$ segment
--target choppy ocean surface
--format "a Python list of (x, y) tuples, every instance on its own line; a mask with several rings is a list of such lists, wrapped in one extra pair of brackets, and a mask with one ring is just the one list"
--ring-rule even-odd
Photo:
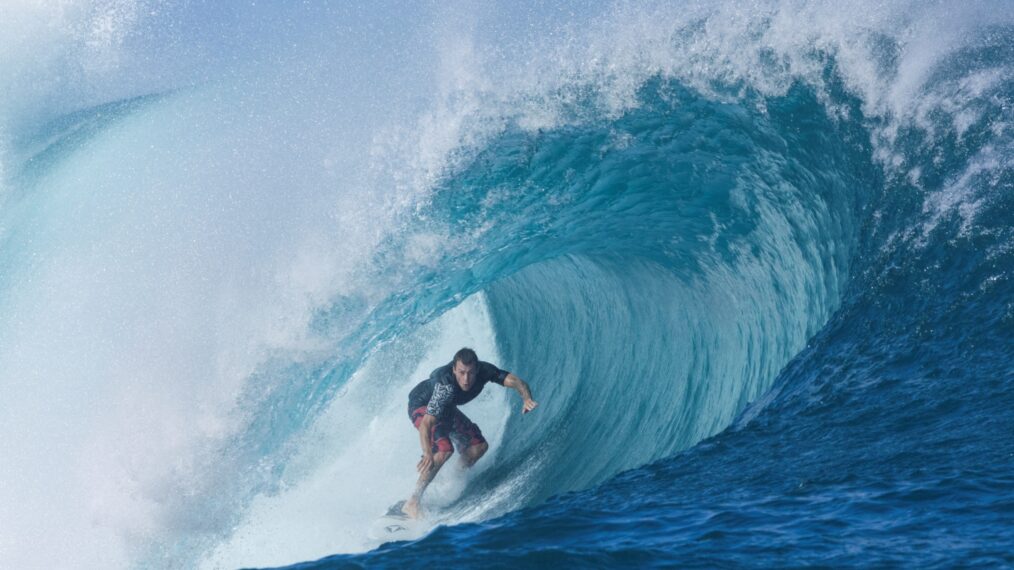
[[(0, 567), (166, 568), (525, 567), (1014, 567), (1014, 5), (1006, 2), (882, 2), (844, 7), (834, 2), (618, 2), (591, 8), (579, 4), (263, 5), (100, 0), (13, 5), (0, 22)], [(382, 544), (366, 533), (374, 518), (412, 490), (419, 443), (403, 411), (411, 387), (463, 345), (529, 381), (540, 408), (522, 416), (518, 397), (492, 386), (464, 410), (491, 440), (491, 452), (470, 473), (445, 468), (425, 498), (434, 530), (419, 540)]]

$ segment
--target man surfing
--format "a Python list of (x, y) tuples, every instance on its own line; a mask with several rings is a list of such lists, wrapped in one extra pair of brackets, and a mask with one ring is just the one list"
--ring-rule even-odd
[(418, 518), (421, 512), (419, 503), (425, 490), (442, 466), (452, 455), (456, 446), (461, 455), (462, 467), (469, 468), (487, 452), (488, 445), (478, 426), (467, 418), (457, 407), (472, 401), (481, 392), (487, 383), (492, 382), (517, 391), (523, 400), (522, 413), (528, 413), (537, 407), (538, 403), (532, 399), (529, 387), (522, 379), (487, 362), (479, 361), (475, 352), (469, 348), (463, 348), (454, 355), (452, 362), (433, 371), (429, 378), (419, 383), (409, 394), (408, 415), (418, 431), (423, 455), (417, 466), (420, 475), (413, 495), (403, 504), (402, 509), (409, 517)]

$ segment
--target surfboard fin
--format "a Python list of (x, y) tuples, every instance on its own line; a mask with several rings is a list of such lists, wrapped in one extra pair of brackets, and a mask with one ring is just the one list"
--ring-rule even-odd
[(391, 517), (402, 518), (408, 519), (408, 515), (403, 511), (403, 507), (406, 502), (405, 500), (401, 500), (396, 503), (389, 508), (385, 516)]

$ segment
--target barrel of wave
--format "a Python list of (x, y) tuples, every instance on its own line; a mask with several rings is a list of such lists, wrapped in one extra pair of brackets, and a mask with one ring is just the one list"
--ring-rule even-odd
[[(413, 386), (437, 367), (447, 363), (458, 348), (471, 345), (483, 360), (501, 361), (484, 294), (473, 295), (421, 330), (409, 331), (374, 354), (339, 393), (327, 411), (301, 439), (299, 451), (286, 468), (280, 494), (253, 496), (249, 509), (231, 537), (205, 555), (201, 568), (280, 565), (337, 553), (362, 552), (379, 546), (379, 541), (370, 537), (369, 525), (393, 503), (410, 495), (417, 475), (415, 467), (419, 457), (418, 439), (406, 414), (407, 395)], [(427, 504), (438, 510), (458, 500), (470, 479), (478, 477), (495, 465), (508, 414), (507, 394), (500, 390), (486, 390), (468, 407), (468, 415), (479, 425), (490, 444), (490, 451), (472, 471), (447, 470), (435, 480), (427, 494)], [(471, 521), (482, 516), (481, 508), (456, 515)]]

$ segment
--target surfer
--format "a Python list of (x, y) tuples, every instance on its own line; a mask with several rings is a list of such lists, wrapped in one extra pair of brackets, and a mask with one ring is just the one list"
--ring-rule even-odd
[(417, 466), (420, 475), (414, 493), (402, 506), (403, 513), (417, 519), (421, 513), (419, 503), (425, 490), (442, 466), (452, 455), (457, 445), (463, 468), (469, 468), (487, 452), (488, 445), (478, 426), (457, 409), (477, 397), (489, 381), (517, 391), (523, 400), (522, 413), (528, 413), (539, 405), (532, 397), (529, 387), (522, 379), (487, 362), (479, 361), (475, 352), (469, 348), (463, 348), (454, 355), (452, 362), (433, 371), (429, 378), (419, 383), (410, 393), (408, 407), (409, 417), (418, 431), (423, 455)]

